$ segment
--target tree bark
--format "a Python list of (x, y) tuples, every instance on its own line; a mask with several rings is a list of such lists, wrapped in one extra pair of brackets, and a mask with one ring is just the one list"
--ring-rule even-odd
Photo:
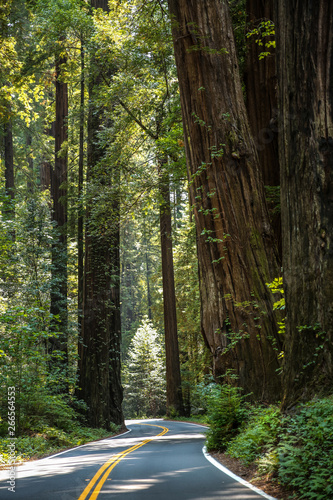
[(182, 395), (181, 377), (179, 355), (175, 291), (172, 240), (172, 228), (170, 198), (169, 177), (167, 173), (163, 171), (164, 161), (159, 161), (159, 176), (160, 174), (159, 189), (161, 198), (160, 211), (160, 227), (162, 266), (163, 294), (164, 316), (165, 347), (166, 351), (166, 375), (167, 397), (167, 414), (169, 415), (176, 411), (180, 415), (184, 414)]
[[(5, 192), (8, 197), (5, 201), (3, 211), (5, 218), (9, 220), (14, 222), (15, 216), (15, 208), (14, 204), (15, 196), (15, 187), (14, 164), (14, 152), (13, 143), (12, 124), (11, 119), (12, 118), (8, 117), (8, 121), (4, 125), (4, 154), (5, 176)], [(16, 237), (14, 227), (10, 231), (10, 235), (13, 242)], [(8, 115), (10, 111), (10, 106), (8, 106)]]
[[(51, 164), (48, 160), (44, 159), (43, 160), (40, 166), (40, 187), (41, 191), (43, 191), (51, 188), (52, 169), (52, 165)], [(45, 129), (45, 134), (50, 136), (55, 139), (55, 122), (53, 122), (50, 127)]]
[(52, 278), (51, 301), (50, 312), (59, 319), (53, 322), (54, 327), (62, 333), (58, 338), (53, 337), (49, 339), (50, 354), (55, 350), (61, 350), (64, 354), (64, 363), (67, 359), (67, 247), (67, 146), (64, 146), (68, 139), (67, 119), (68, 115), (68, 93), (67, 84), (62, 79), (62, 65), (66, 63), (66, 58), (60, 57), (56, 58), (56, 109), (55, 132), (55, 157), (54, 166), (51, 177), (51, 195), (53, 204), (52, 217), (59, 234), (57, 242), (52, 245)]
[(4, 152), (5, 174), (5, 189), (6, 195), (10, 196), (10, 200), (14, 200), (15, 195), (14, 191), (15, 187), (14, 174), (14, 162), (13, 143), (12, 124), (10, 119), (4, 124)]
[[(248, 38), (244, 78), (246, 93), (246, 104), (249, 121), (259, 159), (264, 185), (268, 187), (280, 187), (280, 170), (278, 149), (277, 98), (277, 80), (275, 51), (274, 47), (268, 48), (271, 54), (259, 60), (260, 53), (266, 50), (256, 42), (256, 35)], [(274, 3), (261, 0), (247, 0), (246, 5), (248, 25), (250, 29), (257, 27), (261, 22), (269, 20), (274, 22)], [(276, 200), (280, 201), (277, 188), (275, 196), (270, 196), (273, 200), (268, 203), (271, 222), (277, 240), (280, 258), (282, 262), (281, 215), (276, 206)], [(268, 37), (264, 37), (264, 43), (268, 41)]]
[[(92, 213), (93, 201), (89, 202), (87, 207), (85, 241), (85, 262), (83, 284), (83, 305), (82, 340), (79, 346), (79, 395), (88, 405), (88, 421), (91, 426), (109, 429), (111, 423), (123, 425), (122, 401), (123, 393), (121, 385), (121, 353), (120, 349), (121, 335), (120, 301), (119, 214), (119, 198), (118, 194), (119, 178), (119, 166), (115, 165), (110, 168), (103, 160), (106, 149), (100, 146), (98, 134), (105, 121), (104, 110), (94, 102), (94, 90), (101, 82), (101, 69), (93, 56), (90, 66), (88, 134), (87, 183), (97, 184), (98, 190), (102, 190), (108, 182), (113, 187), (114, 197), (112, 201), (112, 209), (107, 221), (96, 220)], [(91, 2), (92, 7), (108, 10), (107, 0)]]
[(146, 222), (144, 218), (144, 237), (145, 251), (146, 271), (147, 299), (147, 304), (148, 318), (151, 322), (152, 318), (152, 303), (150, 285), (150, 269), (149, 265), (148, 244), (148, 239), (147, 235)]
[(85, 90), (84, 71), (85, 67), (84, 50), (82, 39), (81, 41), (81, 71), (80, 94), (80, 115), (79, 138), (79, 161), (78, 184), (78, 242), (77, 240), (78, 248), (78, 323), (80, 326), (82, 319), (83, 297), (83, 284), (84, 262), (84, 230), (83, 226), (84, 220), (83, 211), (84, 213), (82, 196), (83, 192), (84, 170), (84, 118), (85, 98), (84, 94)]
[(286, 342), (283, 372), (284, 392), (284, 408), (302, 400), (306, 400), (322, 392), (331, 392), (333, 377), (332, 352), (333, 314), (333, 202), (333, 43), (333, 4), (324, 0), (299, 2), (295, 0), (281, 0), (277, 5), (277, 55), (279, 82), (279, 100), (282, 130), (279, 143), (281, 167), (281, 196), (283, 239), (283, 272), (286, 302)]
[(268, 215), (257, 155), (250, 132), (241, 86), (231, 22), (227, 3), (218, 1), (200, 2), (193, 0), (168, 0), (173, 26), (173, 38), (180, 89), (185, 142), (192, 197), (195, 201), (194, 209), (197, 231), (201, 299), (202, 331), (213, 357), (213, 371), (217, 379), (232, 370), (239, 376), (238, 384), (257, 399), (276, 400), (280, 395), (280, 381), (276, 373), (279, 364), (277, 355), (281, 345), (272, 309), (272, 298), (265, 284), (278, 274), (277, 254)]

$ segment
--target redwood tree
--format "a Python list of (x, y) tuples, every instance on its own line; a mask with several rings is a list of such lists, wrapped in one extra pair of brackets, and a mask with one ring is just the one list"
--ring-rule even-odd
[(6, 123), (5, 122), (4, 129), (4, 154), (5, 176), (5, 190), (7, 195), (13, 200), (14, 198), (14, 190), (15, 186), (14, 179), (14, 165), (13, 144), (12, 123), (10, 117)]
[(228, 369), (234, 370), (239, 377), (239, 385), (256, 397), (274, 401), (280, 394), (280, 381), (276, 373), (278, 366), (277, 350), (282, 347), (272, 312), (272, 300), (265, 283), (278, 275), (277, 254), (268, 215), (257, 155), (251, 135), (243, 98), (231, 22), (227, 2), (223, 1), (198, 2), (194, 0), (169, 0), (170, 13), (172, 17), (174, 47), (179, 80), (186, 150), (192, 198), (195, 202), (194, 210), (197, 228), (202, 320), (202, 332), (212, 354), (215, 378), (225, 374)]
[[(88, 137), (87, 180), (89, 188), (98, 196), (106, 188), (112, 191), (110, 212), (100, 220), (94, 214), (94, 200), (88, 200), (86, 219), (85, 244), (85, 258), (83, 284), (83, 313), (81, 337), (79, 348), (79, 395), (88, 405), (88, 421), (91, 426), (109, 428), (111, 423), (123, 425), (122, 400), (122, 391), (120, 375), (120, 344), (121, 338), (120, 305), (119, 214), (119, 165), (109, 165), (106, 156), (106, 147), (100, 144), (100, 136), (101, 128), (106, 125), (105, 108), (98, 103), (95, 95), (102, 80), (102, 70), (104, 77), (110, 77), (111, 70), (100, 66), (98, 58), (92, 56), (90, 61), (89, 92), (90, 104), (88, 122)], [(108, 11), (108, 0), (91, 0), (92, 7)]]
[(167, 411), (169, 415), (174, 410), (182, 415), (184, 413), (183, 404), (180, 367), (178, 338), (176, 304), (173, 258), (172, 229), (172, 225), (170, 199), (169, 176), (165, 168), (166, 161), (161, 161), (159, 165), (159, 190), (161, 198), (160, 205), (160, 227), (161, 249), (163, 292), (164, 323), (166, 361), (167, 404)]
[(56, 55), (55, 74), (56, 78), (55, 85), (55, 105), (56, 117), (54, 126), (55, 136), (55, 157), (54, 164), (51, 174), (52, 218), (58, 232), (58, 238), (52, 247), (52, 278), (51, 301), (50, 312), (58, 318), (53, 322), (53, 327), (60, 330), (60, 336), (56, 337), (51, 337), (49, 341), (49, 349), (51, 354), (55, 350), (64, 352), (64, 360), (67, 359), (67, 251), (67, 174), (68, 160), (67, 151), (68, 129), (67, 125), (68, 111), (68, 88), (67, 84), (64, 80), (63, 69), (67, 59), (61, 54)]
[(286, 303), (286, 340), (283, 376), (284, 384), (284, 407), (288, 406), (301, 399), (307, 399), (322, 391), (331, 390), (333, 379), (332, 348), (333, 318), (333, 242), (333, 88), (332, 84), (333, 66), (333, 4), (324, 0), (312, 1), (281, 0), (277, 4), (277, 44), (281, 130), (279, 145), (281, 168), (281, 199), (283, 238), (283, 269)]

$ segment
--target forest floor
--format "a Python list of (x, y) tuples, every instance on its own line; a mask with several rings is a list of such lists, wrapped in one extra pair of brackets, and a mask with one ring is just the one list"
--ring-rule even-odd
[(210, 452), (209, 454), (222, 465), (241, 478), (278, 500), (288, 500), (289, 498), (293, 498), (293, 500), (297, 500), (299, 498), (289, 489), (285, 488), (270, 476), (258, 475), (258, 470), (256, 465), (252, 464), (249, 466), (245, 466), (241, 461), (221, 452)]

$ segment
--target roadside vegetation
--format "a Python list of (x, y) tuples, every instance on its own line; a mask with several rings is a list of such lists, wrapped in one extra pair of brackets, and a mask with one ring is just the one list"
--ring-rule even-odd
[(289, 413), (283, 413), (278, 405), (248, 404), (237, 388), (211, 384), (206, 387), (204, 396), (210, 428), (207, 438), (207, 451), (220, 451), (237, 459), (246, 466), (256, 465), (258, 475), (290, 489), (290, 498), (318, 500), (333, 498), (333, 396), (315, 399), (295, 407)]
[[(81, 416), (77, 410), (73, 408), (73, 402), (66, 402), (59, 396), (49, 396), (47, 399), (44, 394), (45, 399), (34, 403), (34, 414), (23, 413), (26, 408), (23, 406), (20, 414), (21, 418), (21, 428), (20, 433), (15, 440), (15, 462), (18, 464), (31, 459), (36, 459), (56, 453), (60, 451), (114, 435), (119, 431), (119, 427), (112, 424), (109, 430), (101, 429), (95, 429), (85, 426)], [(9, 466), (13, 457), (10, 452), (10, 443), (13, 442), (8, 435), (8, 423), (0, 418), (0, 468)]]

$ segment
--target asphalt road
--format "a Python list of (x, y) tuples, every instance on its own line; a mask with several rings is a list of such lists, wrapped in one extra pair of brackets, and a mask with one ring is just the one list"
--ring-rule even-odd
[(251, 489), (215, 466), (207, 459), (203, 452), (205, 428), (194, 424), (157, 420), (135, 421), (127, 421), (128, 433), (113, 438), (95, 442), (40, 460), (17, 466), (15, 470), (15, 493), (9, 490), (9, 470), (0, 470), (0, 500), (14, 499), (19, 500), (169, 500), (257, 500), (272, 497)]

